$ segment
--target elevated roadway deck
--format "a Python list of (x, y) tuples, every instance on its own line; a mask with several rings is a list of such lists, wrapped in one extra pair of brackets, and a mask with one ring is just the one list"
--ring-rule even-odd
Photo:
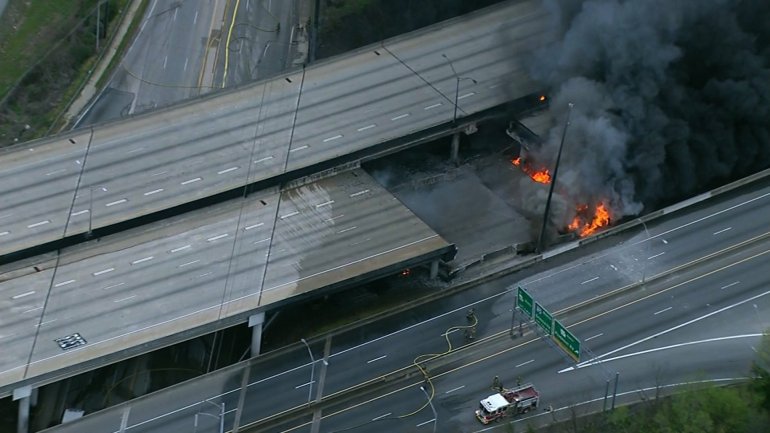
[[(67, 249), (57, 257), (53, 253), (3, 266), (0, 275), (0, 397), (8, 395), (16, 386), (27, 384), (39, 385), (247, 320), (249, 315), (346, 285), (398, 271), (411, 265), (454, 253), (454, 249), (362, 170), (358, 169), (280, 192), (277, 188)], [(77, 344), (76, 333), (86, 344), (63, 350), (56, 340), (71, 337), (69, 342)]]
[[(452, 122), (455, 100), (459, 116), (470, 115), (531, 94), (539, 89), (527, 74), (527, 54), (551, 40), (548, 13), (537, 0), (509, 2), (349, 53), (267, 80), (119, 122), (109, 123), (15, 146), (0, 153), (0, 258), (11, 259), (14, 253), (156, 213), (200, 199), (260, 182), (260, 189), (279, 176), (300, 175), (322, 163), (369, 149), (416, 132)], [(444, 55), (452, 60), (454, 72)]]

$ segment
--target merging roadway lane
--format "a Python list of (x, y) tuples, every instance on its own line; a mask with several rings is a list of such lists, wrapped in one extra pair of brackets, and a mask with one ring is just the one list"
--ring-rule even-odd
[[(274, 78), (119, 122), (110, 123), (16, 146), (0, 153), (0, 195), (4, 198), (0, 218), (0, 256), (69, 236), (118, 223), (286, 173), (291, 173), (450, 121), (456, 96), (460, 115), (475, 113), (536, 92), (538, 87), (528, 76), (526, 55), (554, 38), (547, 30), (550, 18), (539, 0), (511, 2), (329, 60)], [(459, 77), (472, 77), (477, 83), (461, 79), (459, 93), (455, 95), (455, 75), (442, 54), (449, 56)]]
[[(0, 395), (7, 394), (23, 380), (38, 384), (50, 377), (64, 377), (103, 364), (164, 345), (246, 320), (246, 315), (272, 308), (322, 288), (335, 287), (380, 273), (396, 273), (404, 267), (442, 255), (453, 248), (360, 169), (280, 192), (275, 188), (237, 200), (64, 250), (58, 257), (38, 257), (23, 266), (18, 262), (0, 269)], [(88, 344), (64, 351), (54, 340), (78, 333)]]
[[(648, 224), (649, 235), (643, 230), (597, 241), (602, 248), (592, 256), (582, 257), (576, 252), (575, 260), (553, 268), (545, 264), (529, 272), (508, 276), (438, 302), (427, 304), (391, 318), (344, 333), (310, 341), (317, 363), (312, 369), (305, 347), (298, 345), (277, 355), (235, 366), (194, 381), (97, 413), (59, 431), (85, 428), (117, 432), (122, 411), (130, 406), (129, 431), (189, 431), (196, 412), (207, 411), (210, 403), (226, 402), (226, 424), (232, 426), (242, 387), (242, 370), (248, 373), (241, 425), (303, 405), (308, 399), (311, 371), (315, 374), (311, 399), (316, 399), (395, 370), (410, 366), (417, 355), (446, 351), (446, 329), (466, 324), (465, 313), (472, 306), (479, 318), (477, 340), (507, 332), (511, 326), (512, 287), (521, 283), (551, 311), (558, 311), (604, 293), (768, 233), (767, 223), (756, 217), (770, 211), (770, 185), (766, 182), (731, 192), (703, 204)], [(750, 353), (744, 350), (756, 342), (756, 336), (719, 340), (649, 353), (648, 358), (637, 356), (608, 360), (639, 351), (690, 341), (758, 332), (767, 324), (766, 274), (768, 254), (762, 254), (742, 263), (572, 327), (593, 353), (604, 354), (604, 367), (591, 366), (556, 374), (568, 365), (559, 353), (543, 342), (531, 342), (522, 350), (477, 364), (475, 373), (467, 369), (436, 379), (440, 425), (473, 428), (472, 410), (488, 391), (493, 376), (498, 375), (509, 385), (519, 375), (543, 388), (545, 402), (558, 407), (592, 399), (598, 393), (603, 393), (606, 375), (622, 370), (621, 391), (629, 391), (655, 380), (656, 370), (663, 371), (661, 381), (692, 379), (694, 371), (704, 371), (706, 377), (744, 375)], [(323, 422), (323, 432), (388, 414), (401, 414), (425, 404), (425, 396), (415, 387), (388, 398)], [(651, 339), (643, 339), (746, 299), (743, 303)], [(409, 417), (405, 431), (420, 431), (416, 425), (431, 418), (426, 408), (416, 417)], [(661, 278), (640, 294), (673, 284), (666, 278)], [(681, 364), (687, 355), (718, 352), (718, 356), (699, 356), (690, 364)], [(464, 343), (461, 331), (448, 335), (455, 347)], [(669, 370), (666, 361), (671, 354), (685, 353), (672, 359)], [(510, 348), (512, 344), (507, 338), (498, 343)], [(706, 268), (693, 268), (695, 273), (705, 272)], [(730, 364), (722, 363), (731, 355)], [(298, 431), (310, 431), (306, 425)]]

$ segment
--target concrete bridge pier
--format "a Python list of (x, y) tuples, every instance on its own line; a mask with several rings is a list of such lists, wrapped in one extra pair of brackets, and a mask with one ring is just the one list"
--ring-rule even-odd
[(261, 336), (263, 329), (263, 325), (265, 318), (265, 312), (259, 312), (249, 317), (248, 325), (252, 330), (251, 348), (250, 349), (251, 357), (255, 357), (260, 354), (261, 340)]
[(28, 385), (14, 390), (12, 399), (19, 402), (18, 410), (17, 433), (28, 433), (29, 429), (29, 422), (30, 406), (36, 404), (37, 396), (37, 389), (33, 389)]

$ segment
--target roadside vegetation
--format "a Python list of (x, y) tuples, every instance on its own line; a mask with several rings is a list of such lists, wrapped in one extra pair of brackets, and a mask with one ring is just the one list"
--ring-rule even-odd
[(0, 19), (0, 147), (46, 135), (53, 130), (73, 96), (78, 93), (118, 23), (121, 12), (129, 5), (129, 0), (101, 0), (101, 9), (99, 13), (99, 52), (97, 48), (97, 0), (10, 0), (6, 10)]
[(316, 43), (316, 59), (325, 58), (442, 21), (500, 2), (502, 0), (479, 0), (473, 1), (457, 0), (320, 0), (318, 37)]
[(743, 385), (719, 387), (694, 386), (681, 393), (669, 397), (655, 398), (630, 406), (617, 407), (614, 411), (599, 415), (579, 418), (575, 416), (570, 420), (540, 430), (544, 432), (565, 433), (749, 433), (770, 432), (770, 333), (766, 332), (759, 347), (755, 348), (757, 356), (750, 369), (752, 379)]

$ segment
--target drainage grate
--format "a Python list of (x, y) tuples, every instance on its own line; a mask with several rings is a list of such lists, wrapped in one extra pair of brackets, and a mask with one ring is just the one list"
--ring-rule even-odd
[(79, 333), (75, 333), (70, 335), (60, 338), (54, 340), (59, 346), (62, 350), (66, 350), (85, 345), (87, 342)]

